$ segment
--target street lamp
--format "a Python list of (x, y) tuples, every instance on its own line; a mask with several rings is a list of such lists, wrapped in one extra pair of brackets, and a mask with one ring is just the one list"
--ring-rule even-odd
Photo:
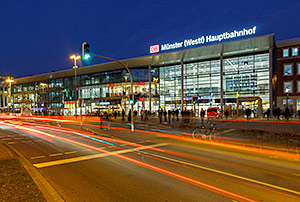
[(6, 79), (6, 82), (9, 83), (9, 90), (10, 88), (9, 93), (9, 105), (11, 105), (11, 86), (14, 81), (13, 79)]
[(289, 94), (289, 89), (287, 87), (286, 90), (285, 90), (287, 95), (286, 102), (286, 106), (288, 109), (288, 100), (289, 96), (288, 92)]
[(82, 57), (79, 55), (74, 55), (76, 54), (72, 55), (71, 54), (70, 59), (74, 60), (74, 65), (73, 67), (75, 71), (75, 116), (77, 119), (77, 80), (76, 76), (77, 77), (76, 73), (76, 69), (78, 68), (76, 64), (76, 61), (80, 59)]
[(45, 83), (40, 83), (40, 85), (42, 88), (42, 95), (43, 103), (43, 107), (45, 107), (45, 94), (44, 89), (46, 85), (47, 87), (47, 84)]

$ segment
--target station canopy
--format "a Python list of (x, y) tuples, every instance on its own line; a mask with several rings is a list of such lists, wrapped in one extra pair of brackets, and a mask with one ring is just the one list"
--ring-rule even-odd
[[(205, 60), (220, 58), (220, 55), (223, 54), (223, 57), (228, 57), (236, 55), (249, 54), (253, 54), (265, 51), (269, 51), (269, 49), (273, 47), (274, 41), (274, 35), (274, 34), (257, 37), (253, 37), (241, 40), (237, 40), (224, 43), (220, 43), (211, 45), (207, 45), (194, 48), (181, 49), (181, 50), (163, 53), (159, 53), (147, 56), (121, 60), (125, 64), (130, 68), (136, 68), (147, 67), (151, 64), (151, 67), (158, 67), (165, 66), (173, 64), (180, 64), (181, 61), (186, 62)], [(68, 77), (74, 76), (74, 70), (70, 68), (70, 69), (27, 77), (19, 78), (15, 80), (15, 84), (18, 84), (34, 82), (51, 80), (52, 79)], [(124, 69), (121, 65), (115, 62), (108, 62), (89, 66), (81, 67), (77, 69), (77, 75), (81, 75), (99, 72), (103, 72), (115, 70)]]

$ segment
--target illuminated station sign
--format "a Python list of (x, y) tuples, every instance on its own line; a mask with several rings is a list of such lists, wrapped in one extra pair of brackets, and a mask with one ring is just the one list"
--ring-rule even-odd
[(197, 45), (203, 45), (207, 43), (218, 42), (220, 42), (224, 40), (237, 38), (240, 37), (254, 35), (256, 32), (256, 26), (252, 27), (254, 28), (247, 29), (245, 28), (241, 30), (236, 30), (229, 32), (225, 32), (221, 34), (215, 35), (208, 35), (199, 37), (195, 39), (186, 39), (182, 41), (173, 43), (162, 44), (160, 45), (158, 44), (150, 46), (150, 53), (157, 53), (161, 51), (164, 51), (176, 49), (185, 47), (189, 47)]

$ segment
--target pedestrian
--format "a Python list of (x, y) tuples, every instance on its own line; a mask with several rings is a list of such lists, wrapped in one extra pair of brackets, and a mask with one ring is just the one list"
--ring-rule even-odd
[(171, 112), (172, 116), (172, 121), (175, 121), (175, 112), (173, 108)]
[(190, 123), (193, 124), (193, 115), (194, 117), (193, 112), (191, 109), (189, 114), (190, 116)]
[(273, 111), (274, 116), (277, 117), (278, 121), (281, 114), (281, 109), (278, 107), (276, 107)]
[(270, 116), (270, 109), (268, 108), (265, 113), (267, 117), (267, 120), (269, 120)]
[(188, 110), (186, 110), (186, 122), (189, 123), (190, 123), (190, 111)]
[(245, 111), (245, 112), (247, 119), (248, 120), (249, 120), (251, 113), (251, 109), (249, 108), (248, 107)]
[(148, 110), (145, 110), (144, 116), (144, 120), (147, 121), (148, 120), (149, 112)]
[(176, 119), (178, 122), (179, 120), (179, 111), (178, 107), (175, 111)]
[(185, 117), (186, 113), (184, 109), (181, 111), (182, 121), (184, 124), (185, 122)]
[(225, 115), (226, 119), (228, 119), (229, 113), (228, 109), (225, 110)]
[(158, 112), (158, 114), (160, 125), (162, 122), (162, 115), (163, 113), (161, 107)]
[(127, 117), (129, 122), (131, 122), (131, 112), (132, 114), (131, 110), (131, 108), (128, 113), (128, 117)]
[(290, 112), (288, 107), (286, 107), (284, 114), (286, 120), (287, 122), (290, 116)]
[(100, 125), (100, 129), (103, 129), (104, 117), (103, 113), (99, 113)]
[(137, 114), (137, 110), (134, 110), (133, 113), (135, 121), (137, 117), (138, 112)]
[(126, 110), (122, 109), (122, 121), (126, 120), (125, 119), (125, 111)]
[(167, 123), (167, 112), (165, 108), (163, 113), (164, 117), (164, 122)]
[(300, 108), (298, 111), (298, 117), (300, 121)]
[(105, 117), (104, 116), (105, 120), (106, 124), (105, 122), (106, 126), (106, 130), (107, 130), (111, 129), (109, 128), (110, 126), (111, 116), (112, 115), (107, 113), (107, 112), (104, 113)]
[(117, 111), (115, 109), (114, 113), (114, 117), (116, 120), (117, 116)]
[(169, 108), (168, 113), (168, 122), (170, 125), (171, 117), (171, 110)]
[(201, 124), (203, 127), (204, 123), (205, 112), (202, 107), (200, 113), (201, 120)]
[(140, 112), (141, 120), (142, 121), (143, 121), (144, 113), (143, 108)]

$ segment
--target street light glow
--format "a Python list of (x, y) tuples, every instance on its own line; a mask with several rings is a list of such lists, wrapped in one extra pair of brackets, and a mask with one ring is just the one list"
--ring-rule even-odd
[(76, 54), (72, 55), (71, 54), (70, 59), (77, 60), (78, 60), (82, 57), (79, 55), (74, 55)]
[(6, 79), (6, 82), (9, 83), (13, 83), (15, 81), (12, 79)]

